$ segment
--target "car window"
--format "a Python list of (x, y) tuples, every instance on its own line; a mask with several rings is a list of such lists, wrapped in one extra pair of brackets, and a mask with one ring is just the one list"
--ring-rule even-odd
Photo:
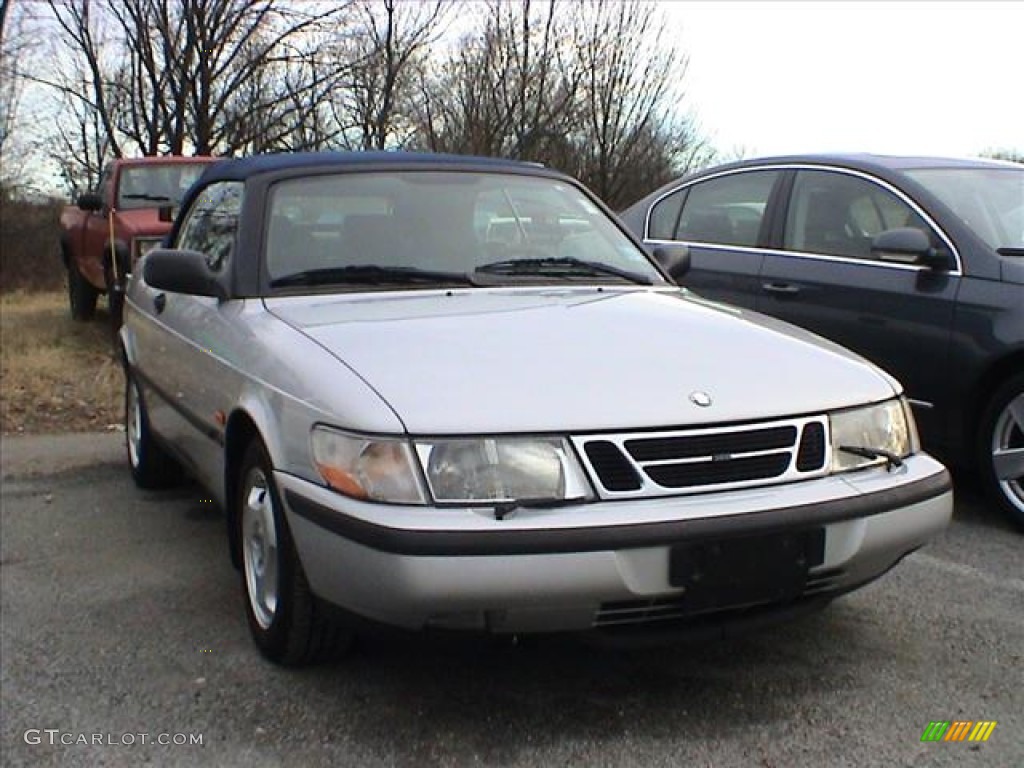
[(242, 200), (243, 182), (232, 181), (211, 184), (196, 197), (185, 219), (177, 240), (177, 247), (204, 253), (212, 270), (221, 271), (226, 267), (234, 246)]
[(674, 240), (682, 205), (686, 198), (689, 189), (685, 188), (676, 191), (664, 198), (654, 205), (651, 211), (647, 238), (657, 240)]
[(266, 267), (271, 281), (305, 271), (367, 265), (465, 273), (500, 260), (551, 259), (581, 259), (641, 274), (656, 282), (663, 280), (643, 252), (577, 186), (551, 179), (505, 174), (417, 171), (385, 174), (370, 173), (327, 175), (279, 182), (272, 188), (266, 245)]
[(683, 205), (673, 239), (687, 241), (747, 246), (757, 246), (759, 232), (772, 188), (779, 175), (779, 171), (765, 170), (730, 174), (691, 185)]
[(999, 168), (933, 168), (913, 169), (906, 172), (908, 176), (916, 181), (947, 205), (957, 216), (992, 248), (1024, 248), (1024, 166)]
[(788, 209), (784, 247), (792, 250), (861, 259), (873, 259), (871, 248), (872, 239), (885, 230), (904, 227), (916, 227), (933, 237), (930, 227), (906, 202), (885, 188), (867, 179), (838, 172), (805, 170), (797, 172)]
[(122, 168), (119, 185), (117, 207), (121, 209), (151, 208), (156, 206), (168, 204), (178, 207), (191, 186), (209, 165), (203, 162), (189, 163), (180, 162), (163, 164), (131, 165)]

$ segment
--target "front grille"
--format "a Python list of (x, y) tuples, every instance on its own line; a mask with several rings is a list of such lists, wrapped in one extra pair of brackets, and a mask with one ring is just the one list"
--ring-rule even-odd
[(724, 460), (714, 457), (708, 462), (680, 463), (651, 466), (646, 471), (649, 477), (658, 484), (667, 488), (678, 488), (771, 478), (783, 474), (790, 463), (791, 455), (787, 452)]
[(792, 447), (796, 437), (796, 427), (787, 426), (738, 432), (662, 438), (637, 439), (625, 441), (625, 448), (635, 460), (643, 462), (729, 454), (746, 453)]
[(809, 417), (769, 423), (651, 433), (616, 434), (574, 438), (574, 442), (586, 461), (589, 471), (605, 498), (635, 497), (701, 492), (805, 479), (824, 474), (827, 456), (827, 420), (823, 417)]
[(813, 471), (823, 467), (825, 459), (825, 445), (824, 428), (822, 424), (817, 422), (812, 422), (804, 426), (797, 458), (797, 469), (801, 472)]
[(588, 458), (606, 488), (613, 491), (628, 491), (640, 489), (642, 482), (632, 465), (613, 443), (606, 441), (596, 440), (587, 443), (585, 450)]

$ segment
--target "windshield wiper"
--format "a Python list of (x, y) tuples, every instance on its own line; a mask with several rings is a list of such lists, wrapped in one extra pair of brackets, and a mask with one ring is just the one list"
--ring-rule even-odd
[(855, 446), (841, 445), (838, 450), (872, 460), (882, 458), (886, 459), (886, 467), (887, 471), (891, 471), (895, 468), (903, 467), (904, 462), (900, 457), (893, 453), (882, 449), (859, 446)]
[(1024, 247), (1001, 247), (997, 249), (997, 253), (1003, 256), (1024, 257)]
[(567, 257), (529, 258), (501, 260), (477, 267), (476, 273), (504, 275), (581, 276), (610, 276), (641, 285), (652, 285), (653, 281), (646, 276), (599, 262), (590, 261)]
[(448, 284), (471, 285), (475, 284), (471, 277), (464, 273), (426, 270), (413, 267), (392, 267), (373, 265), (350, 265), (341, 267), (329, 267), (306, 270), (274, 279), (270, 282), (271, 287), (296, 286), (310, 286), (340, 283), (353, 283), (373, 285), (392, 284)]

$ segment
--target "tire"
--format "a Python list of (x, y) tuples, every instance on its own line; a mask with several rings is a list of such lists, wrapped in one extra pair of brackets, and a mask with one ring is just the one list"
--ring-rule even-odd
[[(983, 486), (990, 499), (1018, 526), (1024, 531), (1024, 375), (1018, 374), (1003, 382), (992, 395), (982, 417), (977, 450), (978, 467)], [(1009, 459), (1012, 453), (1014, 460)]]
[(182, 481), (183, 475), (181, 465), (166, 452), (155, 440), (150, 430), (147, 411), (141, 392), (134, 378), (126, 369), (125, 408), (125, 428), (126, 450), (133, 479), (138, 487), (144, 489), (157, 489), (175, 486)]
[(352, 644), (352, 633), (333, 621), (310, 590), (285, 519), (279, 494), (274, 484), (272, 466), (266, 450), (261, 441), (255, 440), (248, 446), (240, 467), (233, 517), (240, 549), (241, 578), (247, 618), (253, 640), (263, 655), (274, 663), (286, 666), (300, 666), (327, 660), (345, 652)]
[(82, 276), (73, 259), (68, 260), (67, 269), (69, 302), (71, 317), (77, 321), (88, 321), (94, 318), (99, 291), (94, 287)]

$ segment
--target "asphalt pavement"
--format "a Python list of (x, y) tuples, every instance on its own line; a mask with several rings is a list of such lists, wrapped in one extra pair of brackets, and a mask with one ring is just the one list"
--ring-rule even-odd
[[(365, 640), (352, 655), (327, 666), (298, 670), (281, 669), (261, 659), (248, 637), (238, 577), (227, 559), (223, 517), (196, 487), (158, 493), (137, 491), (122, 461), (121, 434), (3, 438), (0, 561), (1, 763), (6, 766), (438, 766), (948, 766), (1024, 767), (1024, 540), (968, 488), (959, 488), (955, 522), (942, 537), (875, 583), (800, 621), (733, 639), (630, 650), (598, 648), (574, 638), (529, 639), (519, 642), (403, 635)], [(996, 721), (988, 742), (921, 742), (922, 733), (931, 721)]]

